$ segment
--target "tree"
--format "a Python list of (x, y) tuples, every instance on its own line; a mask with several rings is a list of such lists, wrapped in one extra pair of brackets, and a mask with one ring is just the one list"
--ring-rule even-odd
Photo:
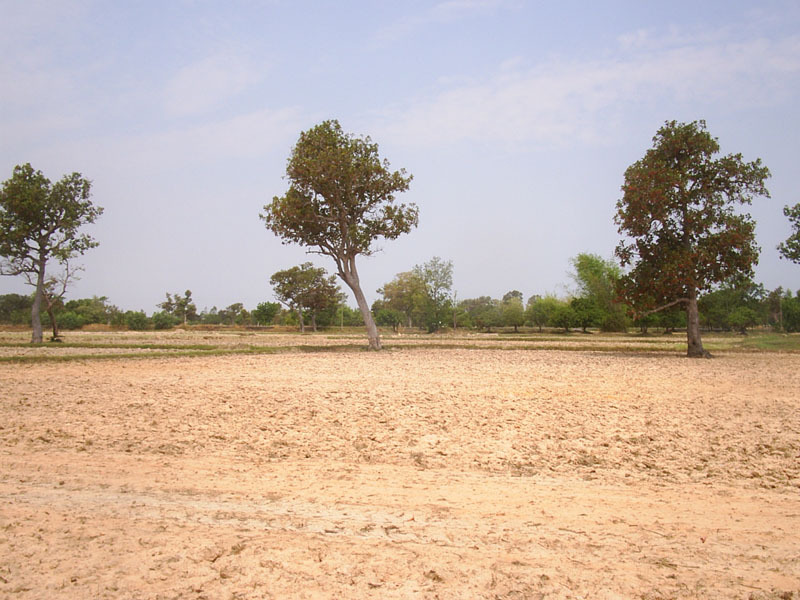
[(594, 298), (588, 297), (578, 297), (572, 299), (569, 305), (573, 312), (575, 325), (581, 327), (583, 333), (588, 333), (586, 328), (596, 326), (602, 321), (604, 315), (595, 302)]
[(185, 325), (189, 320), (193, 320), (197, 318), (197, 309), (195, 304), (192, 299), (192, 291), (187, 289), (182, 296), (176, 292), (173, 296), (166, 292), (166, 300), (158, 305), (164, 312), (175, 317)]
[(304, 326), (303, 309), (310, 311), (313, 331), (316, 331), (316, 315), (320, 311), (337, 304), (341, 302), (340, 290), (335, 281), (335, 276), (328, 276), (324, 268), (315, 268), (309, 261), (301, 265), (277, 272), (270, 278), (277, 298), (291, 310), (296, 312), (299, 318), (301, 333), (305, 330)]
[(579, 307), (574, 307), (578, 313), (587, 314), (585, 309), (590, 305), (596, 309), (592, 316), (592, 325), (597, 325), (604, 331), (622, 331), (626, 330), (625, 306), (618, 301), (616, 289), (617, 283), (622, 275), (620, 267), (610, 260), (605, 260), (598, 255), (589, 253), (581, 253), (570, 260), (575, 272), (569, 274), (576, 284), (576, 297), (589, 302)]
[(515, 290), (504, 295), (501, 309), (503, 320), (503, 326), (514, 326), (514, 333), (518, 332), (518, 327), (524, 324), (525, 318), (525, 312), (522, 301), (522, 293)]
[(631, 270), (621, 278), (619, 288), (622, 295), (640, 317), (680, 304), (687, 312), (688, 357), (711, 356), (702, 347), (697, 300), (699, 294), (722, 282), (750, 278), (759, 253), (754, 236), (754, 222), (748, 214), (735, 214), (735, 204), (750, 204), (754, 196), (770, 196), (764, 184), (770, 173), (759, 160), (746, 164), (739, 153), (714, 159), (719, 150), (719, 142), (707, 132), (705, 122), (679, 123), (672, 121), (660, 128), (653, 139), (654, 145), (643, 158), (626, 169), (622, 198), (618, 201), (615, 219), (620, 234), (628, 238), (620, 241), (615, 252), (623, 267), (632, 266)]
[[(63, 299), (70, 283), (78, 278), (76, 273), (83, 270), (83, 267), (70, 268), (68, 258), (63, 261), (64, 271), (56, 275), (51, 275), (46, 278), (42, 290), (42, 302), (44, 302), (46, 311), (49, 317), (52, 330), (51, 342), (61, 341), (59, 337), (59, 328), (55, 313), (57, 307), (63, 304)], [(36, 287), (38, 281), (33, 278), (32, 273), (26, 272), (25, 276), (28, 284)]]
[(83, 225), (93, 223), (103, 212), (102, 207), (94, 206), (90, 200), (91, 183), (78, 173), (72, 173), (53, 184), (39, 171), (35, 171), (30, 164), (14, 167), (12, 177), (3, 183), (0, 195), (0, 275), (11, 275), (28, 274), (36, 281), (36, 290), (31, 310), (32, 334), (32, 343), (41, 343), (43, 335), (40, 314), (47, 278), (46, 267), (50, 259), (63, 262), (99, 244), (89, 236), (78, 231)]
[(574, 309), (569, 304), (561, 302), (554, 310), (551, 318), (551, 322), (554, 326), (559, 327), (564, 329), (565, 333), (569, 332), (571, 327), (575, 325), (577, 321), (577, 318)]
[(421, 276), (414, 271), (397, 273), (393, 280), (387, 283), (381, 288), (376, 291), (383, 296), (384, 307), (404, 313), (406, 326), (410, 328), (414, 325), (421, 326), (424, 317), (427, 298), (427, 292), (425, 282)]
[(548, 325), (552, 322), (553, 315), (561, 303), (554, 295), (547, 295), (543, 297), (539, 295), (534, 295), (529, 298), (526, 309), (526, 320), (533, 325), (538, 327), (540, 333), (542, 332), (543, 326)]
[(425, 324), (429, 332), (439, 331), (443, 325), (449, 321), (450, 297), (453, 281), (453, 263), (434, 256), (431, 260), (421, 265), (416, 265), (413, 270), (417, 277), (424, 283), (426, 295), (425, 314)]
[(279, 312), (280, 310), (280, 304), (273, 302), (263, 302), (258, 304), (255, 310), (253, 310), (251, 314), (259, 325), (267, 325), (271, 324)]
[(12, 293), (10, 294), (0, 295), (0, 323), (19, 325), (27, 322), (29, 316), (32, 303), (32, 297), (25, 295)]
[(348, 285), (354, 294), (366, 326), (370, 349), (381, 349), (380, 337), (368, 304), (361, 287), (355, 261), (359, 255), (369, 256), (375, 252), (374, 243), (379, 238), (394, 239), (411, 230), (418, 222), (418, 210), (415, 205), (395, 204), (395, 194), (408, 190), (412, 177), (403, 170), (391, 172), (388, 161), (380, 159), (377, 145), (367, 137), (358, 137), (344, 133), (337, 120), (328, 120), (302, 133), (289, 159), (286, 172), (291, 185), (284, 196), (274, 198), (261, 215), (265, 225), (286, 243), (296, 243), (313, 248), (312, 252), (329, 256), (334, 260), (339, 277)]
[(500, 302), (488, 296), (484, 296), (476, 298), (463, 300), (460, 305), (467, 314), (471, 323), (478, 328), (486, 328), (489, 333), (492, 327), (500, 327), (503, 323), (503, 316)]
[(789, 218), (792, 227), (794, 231), (787, 240), (778, 245), (778, 249), (782, 257), (800, 264), (800, 202), (792, 207), (785, 206), (783, 210), (784, 215)]

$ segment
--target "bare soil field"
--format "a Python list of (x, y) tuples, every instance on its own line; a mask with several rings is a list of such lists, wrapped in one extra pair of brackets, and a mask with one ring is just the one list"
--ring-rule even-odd
[[(565, 351), (470, 341), (439, 348), (397, 341), (381, 354), (354, 350), (185, 356), (173, 355), (35, 362), (0, 362), (0, 598), (707, 598), (800, 599), (800, 353), (720, 352), (715, 360), (690, 360), (666, 351)], [(126, 338), (132, 344), (203, 344), (202, 334), (152, 335)], [(76, 350), (3, 347), (7, 355)], [(269, 345), (307, 344), (307, 337), (271, 338)], [(347, 345), (354, 340), (317, 336), (314, 345)]]

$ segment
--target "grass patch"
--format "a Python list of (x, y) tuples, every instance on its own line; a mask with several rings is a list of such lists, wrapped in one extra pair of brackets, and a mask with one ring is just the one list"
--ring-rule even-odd
[[(234, 347), (208, 346), (203, 349), (175, 349), (177, 346), (160, 346), (158, 351), (150, 351), (131, 353), (55, 354), (21, 355), (0, 357), (0, 363), (33, 363), (120, 359), (120, 360), (166, 358), (222, 356), (227, 355), (244, 355), (300, 353), (326, 353), (337, 352), (366, 351), (366, 346), (356, 345), (300, 345), (296, 346), (268, 346)], [(103, 349), (113, 348), (118, 349), (129, 349), (134, 346), (124, 345), (88, 345), (89, 348), (96, 347)], [(32, 347), (42, 347), (37, 344)]]

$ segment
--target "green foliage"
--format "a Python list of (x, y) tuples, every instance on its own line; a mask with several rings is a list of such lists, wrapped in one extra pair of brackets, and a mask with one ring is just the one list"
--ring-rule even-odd
[(106, 296), (94, 296), (91, 298), (87, 298), (71, 300), (67, 301), (64, 306), (65, 310), (73, 312), (82, 318), (84, 324), (104, 323), (111, 324), (118, 319), (119, 309), (115, 306), (109, 304)]
[(288, 162), (286, 174), (291, 186), (284, 196), (274, 198), (261, 215), (265, 225), (286, 243), (295, 243), (314, 248), (315, 252), (329, 256), (334, 260), (339, 275), (352, 290), (366, 326), (371, 349), (380, 349), (380, 338), (367, 302), (361, 289), (355, 260), (358, 255), (368, 256), (375, 251), (373, 244), (379, 238), (394, 239), (411, 230), (418, 222), (417, 206), (394, 203), (396, 194), (406, 191), (412, 178), (402, 170), (392, 172), (387, 161), (381, 161), (377, 146), (367, 137), (358, 137), (344, 133), (338, 121), (328, 120), (301, 134)]
[(625, 300), (642, 316), (681, 303), (687, 310), (688, 355), (693, 357), (708, 356), (701, 344), (697, 302), (698, 295), (724, 282), (750, 280), (759, 252), (755, 239), (755, 223), (749, 215), (735, 212), (736, 205), (749, 205), (754, 197), (770, 195), (764, 184), (770, 172), (759, 160), (746, 164), (739, 153), (716, 158), (720, 145), (706, 130), (705, 122), (679, 123), (672, 121), (660, 128), (644, 157), (626, 169), (622, 198), (618, 201), (615, 219), (620, 234), (626, 237), (617, 245), (616, 254), (622, 265), (633, 267), (620, 280), (619, 288)]
[(153, 314), (151, 318), (153, 325), (156, 330), (162, 330), (171, 329), (182, 322), (178, 317), (166, 311), (152, 313)]
[(85, 317), (73, 311), (67, 311), (59, 314), (58, 317), (58, 324), (61, 329), (70, 330), (77, 330), (87, 324)]
[(781, 307), (783, 330), (789, 333), (793, 333), (800, 332), (800, 290), (798, 290), (796, 296), (792, 297), (790, 292), (787, 291), (786, 295), (781, 300)]
[(262, 302), (257, 305), (256, 309), (251, 312), (251, 316), (258, 325), (270, 325), (278, 314), (281, 308), (279, 303), (273, 302)]
[(770, 173), (760, 160), (745, 164), (739, 154), (713, 158), (719, 151), (719, 144), (707, 131), (703, 121), (686, 124), (673, 121), (665, 124), (653, 138), (654, 146), (626, 171), (622, 199), (618, 202), (615, 220), (621, 233), (630, 239), (620, 241), (615, 252), (623, 266), (632, 265), (632, 270), (621, 279), (621, 288), (628, 301), (639, 311), (651, 309), (711, 288), (715, 284), (750, 277), (758, 256), (754, 233), (754, 223), (748, 214), (735, 214), (733, 206), (750, 204), (755, 196), (770, 196), (764, 184)]
[(521, 292), (515, 291), (507, 293), (504, 297), (501, 307), (503, 325), (509, 327), (514, 327), (515, 332), (518, 332), (518, 327), (524, 324), (525, 320), (525, 310), (523, 306)]
[(462, 300), (459, 306), (464, 310), (473, 326), (479, 328), (486, 328), (488, 333), (493, 327), (499, 327), (503, 325), (503, 316), (501, 303), (494, 299), (488, 296), (483, 296), (478, 298)]
[(380, 326), (387, 326), (392, 327), (393, 331), (398, 331), (399, 326), (405, 321), (405, 314), (395, 309), (387, 308), (379, 308), (375, 313), (375, 317), (376, 323)]
[(571, 299), (570, 306), (574, 315), (574, 325), (582, 328), (582, 332), (586, 333), (588, 328), (598, 326), (602, 321), (605, 315), (601, 309), (596, 304), (593, 298), (581, 297)]
[(127, 311), (125, 314), (125, 324), (130, 330), (139, 331), (150, 329), (152, 324), (150, 320), (143, 311)]
[(13, 293), (11, 294), (0, 295), (0, 323), (15, 325), (30, 324), (30, 312), (33, 299), (31, 296)]
[(192, 294), (191, 290), (186, 290), (182, 296), (177, 293), (173, 295), (166, 293), (166, 300), (158, 305), (165, 313), (174, 317), (175, 325), (181, 322), (185, 324), (198, 318), (197, 309), (195, 304), (192, 299)]
[(542, 332), (543, 327), (551, 324), (555, 312), (563, 303), (552, 295), (543, 296), (535, 295), (529, 298), (525, 315), (528, 323), (539, 328), (539, 332)]
[(782, 257), (794, 262), (800, 264), (800, 202), (792, 207), (786, 205), (783, 210), (784, 215), (789, 219), (793, 232), (788, 239), (778, 245), (778, 249)]
[(51, 258), (62, 263), (98, 245), (89, 235), (78, 232), (83, 225), (93, 223), (103, 212), (103, 208), (94, 206), (90, 200), (91, 183), (78, 173), (72, 173), (53, 184), (39, 171), (35, 171), (30, 164), (14, 167), (12, 177), (3, 183), (0, 192), (0, 274), (9, 275), (27, 274), (36, 287), (36, 293), (31, 310), (33, 330), (32, 342), (42, 342), (42, 328), (40, 318), (40, 308), (43, 298), (47, 263)]
[(451, 309), (452, 305), (450, 296), (453, 282), (453, 263), (434, 256), (431, 260), (421, 265), (416, 265), (413, 270), (416, 277), (424, 283), (426, 297), (424, 307), (424, 324), (429, 332), (437, 331), (446, 325), (450, 320)]
[(397, 274), (394, 279), (377, 290), (383, 297), (383, 307), (403, 313), (404, 317), (404, 324), (408, 327), (423, 327), (424, 323), (427, 301), (427, 291), (426, 284), (422, 276), (415, 271), (410, 271)]
[[(335, 276), (328, 276), (324, 268), (315, 268), (309, 261), (301, 265), (274, 273), (270, 280), (277, 298), (292, 310), (302, 314), (304, 310), (310, 313), (313, 327), (316, 331), (316, 318), (319, 313), (328, 309), (334, 309), (343, 299), (340, 288), (335, 282)], [(328, 320), (333, 317), (331, 313)], [(301, 330), (304, 328), (301, 322)]]
[(578, 325), (578, 320), (574, 309), (569, 305), (565, 303), (561, 303), (554, 311), (550, 321), (552, 325), (559, 328), (563, 328), (565, 332), (569, 332), (571, 327)]
[[(732, 328), (740, 330), (759, 324), (767, 324), (769, 320), (768, 297), (762, 286), (746, 282), (744, 283), (724, 286), (703, 295), (698, 302), (702, 324), (709, 329), (728, 330)], [(745, 318), (752, 316), (752, 321)]]
[(587, 253), (581, 253), (571, 260), (574, 270), (571, 276), (577, 285), (577, 297), (586, 301), (575, 308), (581, 321), (590, 322), (592, 326), (599, 326), (602, 331), (625, 331), (627, 327), (626, 307), (618, 301), (616, 287), (622, 275), (621, 269), (612, 261), (602, 259), (599, 255)]

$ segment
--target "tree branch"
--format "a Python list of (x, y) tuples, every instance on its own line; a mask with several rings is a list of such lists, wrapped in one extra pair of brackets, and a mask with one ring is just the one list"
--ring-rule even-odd
[(671, 302), (654, 309), (648, 311), (640, 312), (635, 312), (635, 318), (638, 319), (642, 318), (671, 307), (676, 305), (680, 303), (688, 303), (690, 299), (686, 298), (681, 298)]

